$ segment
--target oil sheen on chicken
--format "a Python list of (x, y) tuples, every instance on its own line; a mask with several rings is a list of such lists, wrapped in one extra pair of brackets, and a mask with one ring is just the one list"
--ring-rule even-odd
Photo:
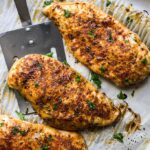
[(43, 11), (44, 14), (49, 17), (49, 19), (53, 20), (58, 27), (65, 41), (69, 51), (81, 62), (94, 72), (108, 79), (113, 82), (118, 86), (123, 87), (127, 87), (138, 83), (142, 81), (149, 75), (150, 71), (150, 53), (148, 49), (145, 44), (141, 42), (139, 36), (131, 31), (118, 21), (111, 16), (103, 12), (95, 6), (91, 4), (80, 2), (65, 2), (61, 3), (55, 2), (50, 5), (44, 8)]
[(87, 150), (86, 144), (85, 144), (84, 140), (81, 135), (71, 132), (62, 131), (54, 129), (55, 128), (48, 127), (44, 125), (31, 123), (12, 118), (5, 115), (0, 115), (0, 150)]
[(8, 77), (8, 85), (12, 88), (18, 90), (32, 105), (35, 110), (48, 124), (52, 126), (60, 129), (71, 130), (76, 130), (96, 127), (110, 125), (118, 119), (120, 115), (120, 110), (114, 106), (111, 100), (104, 94), (100, 92), (88, 81), (78, 73), (68, 66), (50, 57), (38, 54), (31, 54), (22, 58), (15, 62), (10, 71)]

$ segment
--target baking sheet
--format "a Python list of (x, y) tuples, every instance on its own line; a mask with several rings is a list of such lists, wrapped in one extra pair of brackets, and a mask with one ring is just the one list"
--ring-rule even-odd
[[(133, 150), (137, 149), (139, 150), (146, 149), (146, 150), (150, 149), (150, 91), (149, 93), (150, 85), (150, 78), (148, 78), (143, 84), (138, 87), (134, 87), (127, 90), (122, 90), (128, 95), (127, 102), (134, 112), (139, 113), (142, 119), (141, 124), (140, 130), (137, 130), (134, 134), (128, 134), (124, 129), (125, 126), (129, 121), (132, 117), (130, 113), (127, 113), (121, 122), (120, 122), (115, 126), (108, 127), (103, 129), (99, 129), (94, 131), (86, 131), (82, 132), (83, 135), (90, 150), (105, 150), (109, 149), (113, 150), (117, 149), (126, 150)], [(132, 30), (138, 33), (143, 41), (150, 47), (150, 22), (147, 16), (146, 18), (147, 13), (145, 12), (145, 16), (141, 13), (137, 13), (137, 9), (142, 11), (145, 10), (149, 11), (150, 2), (149, 0), (145, 0), (141, 2), (140, 0), (117, 0), (112, 3), (109, 7), (105, 7), (106, 5), (106, 0), (98, 0), (93, 3), (102, 9), (107, 13), (114, 15), (117, 19), (124, 23)], [(3, 55), (0, 49), (0, 52), (0, 88), (0, 114), (6, 114), (11, 115), (17, 117), (15, 111), (19, 109), (18, 104), (13, 91), (8, 88), (6, 82), (7, 73), (7, 69)], [(0, 0), (0, 8), (1, 12), (0, 17), (0, 24), (1, 26), (0, 31), (1, 33), (8, 30), (11, 30), (22, 27), (13, 1), (11, 0)], [(48, 21), (42, 14), (41, 11), (43, 5), (42, 0), (27, 0), (27, 2), (33, 24), (35, 24)], [(117, 99), (117, 95), (121, 90), (112, 84), (104, 79), (101, 78), (102, 82), (102, 86), (101, 90), (104, 92), (115, 102), (120, 101)], [(82, 74), (82, 75), (88, 79), (90, 79), (90, 71), (86, 67), (79, 63), (75, 63), (76, 61), (72, 55), (65, 50), (67, 61), (70, 65), (72, 67)], [(125, 134), (124, 143), (120, 143), (117, 141), (111, 140), (113, 134), (116, 130)], [(36, 115), (25, 116), (29, 121), (38, 122), (42, 122), (42, 120)], [(126, 19), (128, 16), (133, 17), (134, 21), (130, 24), (131, 23), (126, 23)], [(135, 96), (132, 98), (131, 94), (134, 89), (135, 91)], [(126, 13), (126, 7), (130, 8), (130, 12)], [(57, 55), (55, 52), (54, 56), (57, 60)], [(132, 1), (134, 5), (129, 5)], [(32, 108), (29, 109), (32, 111)], [(126, 6), (122, 5), (125, 4)]]

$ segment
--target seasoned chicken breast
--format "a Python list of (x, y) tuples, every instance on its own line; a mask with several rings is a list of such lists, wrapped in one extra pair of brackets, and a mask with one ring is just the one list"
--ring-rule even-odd
[(89, 128), (99, 126), (104, 126), (109, 125), (116, 121), (119, 117), (120, 113), (119, 109), (114, 106), (110, 99), (100, 92), (98, 92), (94, 86), (78, 73), (72, 69), (68, 66), (50, 57), (38, 54), (32, 54), (24, 57), (15, 62), (10, 71), (8, 77), (8, 86), (19, 91), (32, 105), (35, 110), (49, 125), (60, 129), (71, 130), (76, 130)]
[(65, 41), (69, 51), (81, 62), (94, 72), (112, 81), (118, 86), (122, 87), (126, 87), (140, 82), (148, 76), (150, 72), (150, 53), (148, 49), (145, 44), (141, 42), (139, 36), (128, 29), (112, 17), (106, 14), (99, 9), (95, 6), (91, 4), (80, 2), (66, 2), (60, 3), (56, 2), (58, 3), (53, 3), (43, 9), (44, 14), (49, 17), (49, 19), (53, 20), (58, 27)]
[(9, 117), (4, 115), (0, 115), (0, 150), (86, 150), (87, 148), (85, 143), (84, 140), (81, 135), (71, 132), (62, 131), (40, 124), (35, 124), (15, 119)]

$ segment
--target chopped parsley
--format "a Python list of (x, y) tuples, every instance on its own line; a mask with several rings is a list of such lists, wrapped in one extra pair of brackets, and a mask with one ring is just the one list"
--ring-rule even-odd
[(39, 84), (36, 80), (34, 84), (35, 88), (39, 87)]
[(122, 143), (123, 143), (123, 139), (124, 137), (122, 133), (115, 133), (113, 136), (113, 138), (117, 140)]
[(64, 10), (64, 15), (67, 19), (68, 18), (71, 16), (71, 12), (68, 10)]
[(113, 42), (114, 41), (112, 36), (112, 32), (110, 30), (108, 33), (108, 42)]
[(145, 58), (141, 61), (142, 63), (142, 64), (146, 65), (148, 62), (147, 58)]
[(77, 75), (75, 79), (77, 81), (75, 82), (80, 82), (81, 81), (80, 76), (81, 75)]
[(57, 110), (59, 105), (62, 103), (62, 99), (60, 98), (59, 98), (58, 102), (53, 105), (53, 110)]
[(106, 5), (107, 8), (110, 4), (111, 6), (111, 1), (109, 0), (107, 0)]
[(5, 123), (0, 122), (0, 126), (1, 128), (4, 124)]
[(88, 35), (93, 38), (95, 37), (95, 34), (93, 30), (89, 30), (91, 31), (88, 31)]
[(129, 43), (129, 40), (125, 40), (125, 43)]
[(94, 107), (96, 107), (94, 103), (89, 100), (87, 100), (87, 103), (90, 109), (92, 109), (92, 110), (96, 108)]
[(40, 149), (41, 150), (49, 150), (49, 148), (48, 144), (44, 144), (46, 145), (42, 145)]
[(101, 73), (104, 73), (106, 70), (107, 69), (103, 66), (101, 66), (100, 69)]
[(58, 108), (58, 104), (54, 104), (53, 106), (53, 110), (57, 110)]
[(22, 120), (26, 120), (25, 115), (23, 113), (16, 111), (15, 112), (20, 119)]
[(26, 135), (27, 132), (19, 129), (18, 127), (13, 127), (12, 130), (12, 134), (15, 135), (19, 133), (21, 133), (19, 134), (23, 136)]
[(37, 62), (37, 67), (41, 70), (43, 66), (42, 64), (38, 63)]
[(132, 23), (133, 21), (134, 20), (129, 17), (127, 17), (126, 22), (128, 23)]
[(53, 57), (53, 52), (51, 52), (49, 53), (45, 54), (49, 57)]
[(49, 141), (53, 140), (52, 135), (49, 135), (47, 139)]
[(117, 98), (123, 100), (127, 98), (127, 95), (121, 91), (120, 92), (117, 96)]
[(68, 62), (66, 60), (62, 62), (64, 63), (64, 64), (68, 66), (69, 66)]
[(134, 97), (135, 91), (134, 89), (131, 94), (132, 97)]
[(101, 81), (98, 74), (92, 72), (91, 75), (91, 80), (96, 84), (98, 88), (101, 88)]
[(52, 0), (47, 0), (45, 1), (44, 2), (43, 8), (44, 7), (45, 7), (49, 5), (54, 1)]

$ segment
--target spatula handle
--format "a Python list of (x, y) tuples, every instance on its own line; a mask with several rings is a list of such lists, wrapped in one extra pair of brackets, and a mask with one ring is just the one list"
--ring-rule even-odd
[(27, 5), (26, 0), (14, 0), (16, 6), (20, 19), (22, 23), (23, 28), (24, 27), (32, 24), (32, 23), (28, 9)]

